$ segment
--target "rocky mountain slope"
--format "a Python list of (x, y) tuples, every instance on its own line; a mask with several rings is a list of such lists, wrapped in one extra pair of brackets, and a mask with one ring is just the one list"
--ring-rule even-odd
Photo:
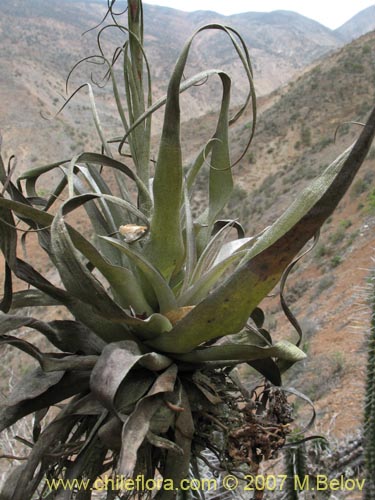
[[(38, 162), (48, 162), (58, 149), (61, 158), (91, 146), (94, 130), (91, 124), (91, 114), (87, 91), (82, 90), (56, 120), (45, 120), (40, 116), (53, 116), (64, 103), (66, 75), (80, 58), (97, 53), (95, 46), (96, 32), (90, 32), (82, 38), (82, 33), (96, 25), (105, 14), (106, 1), (52, 0), (1, 0), (0, 8), (0, 127), (7, 153), (16, 153), (21, 171)], [(180, 49), (192, 31), (203, 24), (217, 22), (230, 25), (239, 30), (248, 44), (252, 58), (258, 95), (264, 95), (285, 83), (318, 57), (344, 44), (342, 35), (298, 14), (282, 11), (267, 13), (248, 13), (226, 17), (210, 12), (199, 11), (187, 14), (174, 9), (145, 5), (145, 38), (151, 65), (155, 97), (165, 92), (168, 75)], [(231, 104), (236, 105), (243, 98), (245, 77), (235, 60), (235, 52), (223, 34), (206, 33), (198, 37), (194, 43), (186, 76), (208, 67), (221, 67), (231, 73), (236, 90)], [(215, 81), (199, 91), (199, 98), (193, 93), (186, 100), (184, 119), (205, 114), (211, 107), (219, 88)], [(95, 89), (96, 100), (100, 115), (109, 133), (116, 133), (118, 124), (114, 119), (116, 106), (106, 90)], [(114, 48), (123, 42), (115, 31), (107, 30), (103, 38), (106, 53), (111, 54)], [(90, 81), (93, 65), (85, 65), (72, 81), (69, 94), (83, 82)], [(98, 83), (103, 75), (96, 67), (95, 77)], [(156, 120), (156, 127), (161, 123)]]
[(374, 5), (367, 8), (360, 12), (335, 31), (338, 34), (342, 36), (345, 40), (350, 41), (370, 31), (375, 29), (375, 5)]

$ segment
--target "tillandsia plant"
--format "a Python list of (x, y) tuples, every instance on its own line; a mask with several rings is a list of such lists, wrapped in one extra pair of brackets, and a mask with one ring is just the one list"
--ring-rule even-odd
[[(273, 457), (285, 442), (293, 416), (282, 387), (282, 373), (305, 356), (298, 340), (295, 344), (284, 340), (274, 343), (265, 327), (260, 303), (279, 282), (282, 289), (287, 275), (304, 247), (314, 237), (344, 195), (367, 154), (375, 132), (374, 110), (356, 143), (329, 166), (272, 225), (255, 237), (246, 237), (238, 221), (221, 221), (219, 215), (231, 196), (233, 184), (228, 128), (250, 106), (253, 112), (252, 139), (256, 120), (256, 105), (250, 56), (241, 36), (231, 27), (214, 24), (202, 27), (186, 42), (171, 74), (166, 97), (153, 103), (150, 71), (143, 44), (143, 13), (141, 0), (128, 0), (127, 25), (121, 25), (110, 1), (108, 7), (109, 25), (98, 29), (98, 55), (87, 60), (102, 64), (112, 85), (122, 131), (118, 138), (106, 139), (97, 111), (91, 84), (83, 85), (89, 91), (95, 124), (100, 138), (101, 153), (83, 152), (73, 158), (30, 170), (14, 182), (3, 160), (0, 164), (0, 179), (4, 187), (0, 199), (0, 244), (5, 263), (4, 295), (1, 302), (0, 343), (14, 346), (35, 358), (40, 365), (15, 388), (0, 411), (0, 431), (27, 415), (34, 414), (33, 442), (26, 462), (14, 470), (3, 490), (1, 499), (30, 500), (37, 490), (40, 498), (90, 498), (98, 476), (163, 480), (156, 497), (163, 500), (175, 497), (181, 480), (199, 471), (196, 462), (207, 448), (216, 455), (222, 468), (256, 473), (260, 462)], [(203, 145), (192, 165), (186, 165), (182, 158), (180, 128), (180, 93), (217, 75), (223, 91), (215, 130), (211, 140)], [(182, 78), (193, 40), (207, 29), (225, 33), (248, 76), (249, 92), (244, 104), (232, 118), (230, 114), (231, 79), (227, 72), (209, 69), (187, 79)], [(55, 285), (19, 256), (16, 231), (22, 229), (37, 233), (40, 245), (61, 278), (61, 285)], [(254, 367), (266, 381), (264, 387), (249, 395), (236, 376), (234, 368), (245, 362)], [(195, 217), (191, 208), (197, 174), (208, 164), (207, 208)], [(46, 321), (21, 313), (31, 306), (65, 307), (71, 319)], [(164, 119), (156, 164), (150, 160), (151, 119), (155, 111), (164, 106)], [(64, 175), (48, 199), (38, 196), (36, 185), (39, 177), (57, 168)], [(46, 353), (28, 341), (10, 334), (23, 326), (40, 332), (55, 349)], [(104, 54), (102, 39), (107, 30), (120, 30), (126, 40), (109, 60)], [(78, 231), (69, 217), (82, 207), (86, 209), (90, 238)], [(106, 498), (134, 496), (135, 492), (120, 491), (123, 483), (112, 482)], [(15, 292), (12, 285), (13, 275), (27, 285), (24, 290)], [(122, 63), (123, 92), (114, 67)], [(105, 174), (113, 170), (117, 195)], [(137, 482), (139, 498), (151, 493)], [(62, 480), (87, 480), (83, 483), (58, 483)], [(293, 323), (294, 319), (283, 300), (284, 309)], [(56, 206), (62, 192), (67, 198)], [(227, 241), (235, 230), (238, 238)]]

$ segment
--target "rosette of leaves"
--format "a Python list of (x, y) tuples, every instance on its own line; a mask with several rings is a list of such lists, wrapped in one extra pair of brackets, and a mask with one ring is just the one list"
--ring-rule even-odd
[[(143, 13), (141, 0), (128, 0), (128, 25), (121, 26), (111, 4), (108, 13), (113, 22), (100, 30), (98, 37), (99, 55), (87, 59), (104, 65), (111, 83), (123, 134), (116, 139), (106, 139), (95, 105), (91, 84), (80, 87), (88, 90), (101, 146), (101, 153), (84, 152), (67, 161), (60, 161), (28, 171), (14, 183), (2, 159), (0, 165), (0, 179), (4, 187), (0, 199), (0, 246), (4, 257), (5, 275), (0, 318), (0, 342), (23, 350), (40, 364), (13, 391), (0, 412), (0, 431), (27, 415), (34, 414), (33, 442), (27, 461), (13, 472), (3, 490), (1, 499), (24, 500), (32, 497), (36, 490), (50, 498), (91, 498), (91, 490), (49, 492), (46, 479), (96, 478), (103, 473), (133, 477), (140, 473), (147, 479), (158, 475), (177, 483), (188, 474), (190, 464), (203, 445), (197, 424), (203, 421), (232, 422), (230, 446), (239, 446), (253, 441), (236, 428), (240, 405), (250, 401), (242, 392), (242, 402), (227, 393), (235, 387), (240, 395), (242, 387), (227, 376), (237, 364), (249, 363), (276, 387), (281, 385), (282, 372), (305, 356), (299, 345), (286, 341), (274, 342), (263, 326), (264, 315), (259, 305), (289, 269), (297, 255), (335, 209), (361, 165), (372, 142), (375, 129), (374, 111), (356, 143), (341, 155), (295, 199), (291, 206), (269, 227), (256, 237), (246, 237), (236, 221), (219, 221), (221, 211), (231, 196), (233, 185), (228, 129), (251, 105), (253, 112), (252, 140), (256, 118), (253, 74), (247, 47), (238, 33), (230, 27), (214, 24), (202, 27), (186, 42), (172, 72), (166, 96), (153, 103), (150, 72), (143, 44)], [(216, 128), (210, 141), (199, 150), (195, 161), (187, 166), (182, 158), (180, 126), (180, 94), (204, 80), (219, 77), (222, 93)], [(244, 104), (234, 116), (230, 115), (231, 77), (224, 71), (212, 69), (183, 80), (187, 60), (193, 40), (207, 29), (225, 33), (246, 73), (250, 90)], [(16, 232), (20, 224), (38, 235), (40, 245), (61, 279), (60, 287), (52, 283), (19, 255)], [(209, 163), (206, 209), (195, 218), (190, 205), (198, 173)], [(164, 120), (156, 164), (150, 160), (151, 120), (155, 111), (164, 106)], [(65, 307), (72, 319), (45, 321), (22, 312), (32, 306)], [(58, 169), (64, 174), (49, 199), (39, 197), (35, 186), (40, 176)], [(100, 39), (108, 29), (120, 30), (127, 39), (110, 60), (105, 56)], [(22, 327), (40, 332), (55, 349), (47, 353), (13, 332)], [(86, 211), (90, 236), (83, 235), (68, 220), (82, 206)], [(277, 446), (283, 446), (288, 418), (272, 417), (281, 430)], [(117, 195), (103, 173), (112, 170), (117, 184)], [(176, 492), (163, 488), (156, 496), (164, 500), (176, 496)], [(13, 275), (26, 284), (24, 290), (13, 292)], [(122, 62), (123, 94), (114, 66)], [(49, 408), (58, 405), (48, 423), (43, 423)], [(237, 229), (237, 238), (228, 242), (229, 230)], [(62, 192), (67, 199), (55, 207)], [(269, 402), (263, 402), (270, 422)], [(250, 407), (246, 428), (252, 426)], [(272, 456), (270, 449), (259, 460)], [(231, 421), (231, 410), (237, 417)]]

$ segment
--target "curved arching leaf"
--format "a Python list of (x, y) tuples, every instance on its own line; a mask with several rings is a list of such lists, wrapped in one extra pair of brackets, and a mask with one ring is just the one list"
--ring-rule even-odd
[(375, 107), (365, 127), (356, 143), (331, 164), (324, 172), (301, 193), (290, 207), (258, 240), (251, 248), (236, 271), (216, 290), (200, 303), (169, 332), (150, 342), (151, 347), (164, 351), (181, 353), (190, 351), (200, 344), (214, 338), (238, 332), (242, 329), (253, 310), (274, 287), (288, 265), (296, 255), (314, 235), (333, 211), (347, 190), (365, 158), (375, 134)]
[(149, 432), (152, 422), (153, 417), (164, 403), (163, 394), (173, 392), (176, 381), (177, 371), (176, 365), (172, 364), (157, 378), (150, 390), (137, 404), (134, 411), (124, 423), (122, 434), (122, 445), (118, 465), (118, 472), (128, 478), (133, 473), (137, 460), (137, 453), (139, 448)]
[(56, 385), (61, 380), (64, 375), (65, 371), (56, 371), (49, 373), (45, 373), (39, 366), (38, 368), (29, 370), (17, 385), (12, 390), (8, 396), (6, 401), (5, 406), (9, 407), (17, 405), (25, 401), (32, 400), (44, 393), (50, 388)]
[(287, 341), (283, 340), (271, 346), (262, 347), (258, 345), (235, 344), (227, 343), (221, 345), (198, 349), (186, 354), (181, 354), (173, 355), (178, 359), (185, 362), (197, 363), (212, 361), (241, 361), (245, 362), (268, 358), (272, 358), (276, 357), (294, 363), (306, 358), (306, 354), (295, 345)]
[[(152, 310), (147, 302), (137, 281), (132, 273), (129, 269), (111, 264), (101, 254), (90, 242), (77, 231), (62, 221), (63, 233), (66, 239), (71, 238), (72, 244), (80, 252), (107, 278), (112, 287), (121, 306), (126, 307), (132, 306), (137, 312), (141, 313), (152, 314)], [(48, 231), (54, 220), (52, 215), (43, 211), (16, 201), (3, 198), (0, 197), (0, 206), (11, 210), (15, 213), (30, 219), (40, 226)], [(62, 214), (74, 209), (85, 203), (98, 198), (103, 198), (113, 202), (122, 204), (124, 207), (129, 208), (129, 204), (122, 200), (108, 195), (88, 194), (75, 197), (67, 202), (65, 206), (61, 207), (58, 217), (62, 218)], [(141, 212), (137, 211), (135, 207), (130, 208), (143, 222), (147, 221)], [(51, 258), (54, 258), (54, 253), (50, 250)], [(131, 324), (135, 324), (133, 320)]]
[[(164, 477), (172, 480), (174, 484), (179, 484), (188, 474), (191, 457), (191, 448), (194, 435), (194, 424), (189, 398), (184, 388), (182, 388), (181, 405), (184, 409), (184, 411), (179, 413), (176, 418), (174, 428), (174, 443), (178, 446), (178, 450), (172, 449), (168, 451), (164, 473)], [(173, 498), (173, 491), (170, 491), (161, 489), (157, 494), (155, 499), (158, 500)], [(181, 457), (180, 450), (183, 452)]]
[[(84, 263), (81, 255), (77, 250), (74, 245), (69, 234), (68, 229), (64, 220), (64, 205), (58, 212), (54, 218), (51, 228), (51, 246), (53, 254), (53, 260), (59, 272), (62, 281), (68, 293), (89, 305), (101, 316), (112, 321), (123, 322), (123, 325), (118, 324), (118, 329), (125, 338), (133, 338), (132, 334), (127, 330), (126, 326), (132, 319), (114, 302), (100, 283), (88, 270)], [(108, 332), (102, 330), (101, 334), (102, 338), (108, 338)]]
[(67, 320), (58, 320), (49, 322), (45, 322), (28, 316), (24, 316), (5, 314), (0, 314), (0, 335), (4, 335), (14, 330), (24, 327), (32, 328), (41, 333), (55, 346), (62, 352), (71, 353), (97, 354), (101, 352), (106, 344), (104, 341), (83, 324), (78, 322)]
[[(153, 185), (154, 207), (150, 230), (150, 239), (145, 250), (147, 256), (151, 261), (167, 279), (181, 267), (184, 251), (181, 223), (179, 214), (182, 201), (182, 162), (180, 138), (180, 86), (188, 55), (194, 38), (201, 32), (208, 29), (215, 29), (224, 31), (229, 37), (233, 44), (247, 73), (251, 90), (246, 105), (250, 97), (253, 88), (251, 67), (243, 43), (243, 53), (232, 32), (239, 36), (234, 30), (218, 24), (211, 24), (198, 29), (187, 42), (181, 52), (174, 69), (169, 83), (166, 101), (163, 128)], [(207, 231), (201, 231), (200, 246), (204, 245), (204, 240), (210, 233), (215, 216), (228, 200), (232, 189), (232, 177), (230, 165), (228, 142), (230, 79), (224, 72), (218, 72), (223, 88), (223, 95), (220, 113), (212, 147), (212, 166), (210, 173), (208, 220), (209, 227)]]
[(121, 341), (123, 342), (111, 343), (105, 347), (91, 375), (90, 384), (92, 391), (104, 406), (111, 409), (115, 407), (115, 401), (118, 390), (131, 370), (138, 364), (151, 371), (160, 371), (169, 367), (173, 362), (165, 356), (154, 353), (142, 353), (137, 344), (131, 341)]
[[(27, 415), (60, 402), (88, 389), (89, 383), (89, 372), (85, 371), (81, 372), (68, 372), (64, 374), (60, 381), (47, 388), (38, 395), (30, 399), (25, 399), (14, 405), (8, 406), (0, 410), (0, 432), (14, 424), (18, 420)], [(38, 392), (41, 382), (44, 389), (48, 380), (54, 381), (57, 376), (55, 372), (47, 375), (47, 379), (39, 382), (35, 378), (35, 385), (30, 384), (33, 386), (32, 392)]]
[(91, 370), (96, 364), (98, 357), (97, 355), (89, 355), (85, 356), (81, 355), (70, 355), (50, 353), (44, 354), (32, 344), (22, 339), (16, 337), (1, 335), (0, 338), (0, 344), (7, 344), (12, 345), (29, 355), (38, 361), (43, 372), (54, 372), (78, 370)]
[(23, 290), (13, 293), (12, 300), (12, 310), (18, 309), (26, 307), (31, 307), (44, 306), (42, 307), (50, 306), (61, 305), (61, 303), (39, 290), (27, 289), (28, 290)]

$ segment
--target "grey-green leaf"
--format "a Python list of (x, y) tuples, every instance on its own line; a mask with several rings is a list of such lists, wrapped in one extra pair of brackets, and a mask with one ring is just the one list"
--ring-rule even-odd
[(289, 208), (258, 240), (251, 248), (238, 269), (215, 291), (200, 303), (167, 334), (162, 335), (150, 343), (154, 348), (167, 352), (188, 352), (200, 344), (213, 338), (235, 333), (241, 330), (252, 312), (266, 295), (272, 290), (281, 277), (283, 272), (296, 255), (313, 236), (333, 211), (347, 190), (365, 158), (375, 134), (375, 107), (367, 123), (355, 145), (343, 154), (325, 170), (323, 174), (306, 188)]

